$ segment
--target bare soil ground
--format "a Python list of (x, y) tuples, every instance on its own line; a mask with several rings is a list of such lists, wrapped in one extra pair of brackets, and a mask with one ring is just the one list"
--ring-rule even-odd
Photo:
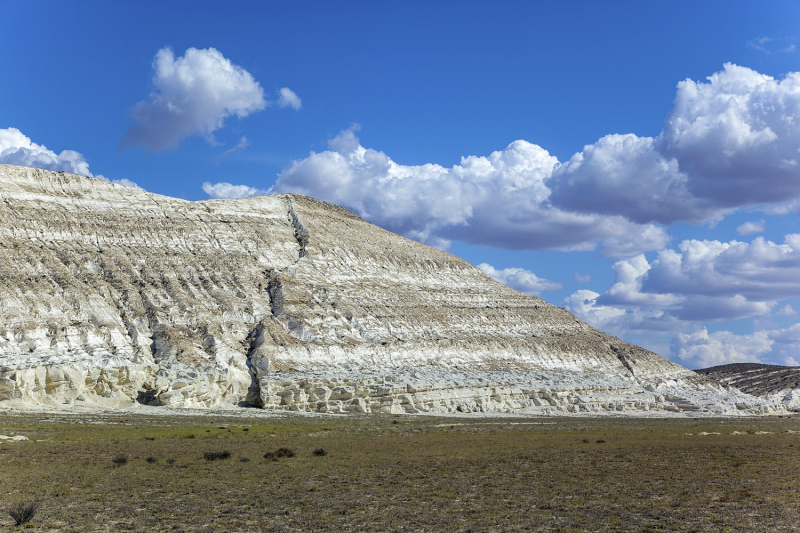
[[(800, 416), (741, 419), (520, 418), (422, 417), (391, 416), (349, 417), (150, 416), (146, 414), (92, 415), (0, 412), (0, 435), (27, 435), (29, 442), (0, 442), (0, 530), (39, 531), (386, 531), (800, 531)], [(15, 503), (40, 501), (40, 509), (29, 525), (17, 527), (5, 510)], [(284, 447), (297, 455), (264, 459), (264, 454)], [(312, 453), (322, 447), (326, 455)]]

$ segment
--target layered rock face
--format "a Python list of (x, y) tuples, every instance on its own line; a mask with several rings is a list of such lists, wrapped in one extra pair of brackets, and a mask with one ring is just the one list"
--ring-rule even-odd
[(697, 373), (711, 378), (748, 394), (781, 402), (789, 409), (800, 411), (800, 367), (792, 367), (751, 363), (734, 363), (736, 364), (721, 365), (696, 371)]
[(278, 409), (338, 412), (656, 412), (761, 413), (781, 408), (748, 395), (730, 392), (661, 357), (593, 329), (564, 310), (500, 285), (461, 259), (382, 230), (340, 207), (295, 195), (189, 202), (80, 176), (0, 164), (0, 400), (8, 405), (69, 404), (124, 406), (139, 403), (192, 407), (251, 406)]

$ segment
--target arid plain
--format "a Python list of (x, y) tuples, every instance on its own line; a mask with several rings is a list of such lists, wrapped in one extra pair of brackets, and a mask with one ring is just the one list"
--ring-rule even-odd
[[(746, 418), (594, 418), (361, 415), (271, 415), (247, 409), (242, 415), (112, 412), (86, 415), (8, 410), (0, 413), (0, 433), (26, 435), (30, 441), (0, 443), (0, 481), (6, 502), (40, 501), (38, 515), (20, 531), (676, 531), (798, 531), (800, 522), (800, 415)], [(282, 447), (294, 451), (295, 457), (263, 458)], [(5, 514), (0, 524), (13, 530), (13, 521)]]

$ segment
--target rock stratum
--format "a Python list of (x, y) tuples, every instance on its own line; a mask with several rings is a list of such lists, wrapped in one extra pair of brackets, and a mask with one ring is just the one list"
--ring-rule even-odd
[(793, 367), (755, 363), (735, 363), (696, 370), (698, 374), (705, 376), (737, 389), (745, 393), (780, 402), (791, 409), (800, 411), (800, 367)]
[(501, 285), (461, 259), (378, 228), (341, 207), (292, 194), (234, 200), (184, 201), (87, 177), (0, 164), (0, 406), (73, 405), (120, 407), (142, 404), (208, 408), (244, 406), (314, 412), (413, 413), (427, 412), (622, 413), (762, 414), (785, 411), (781, 404), (723, 387), (657, 355), (596, 330), (564, 310)]

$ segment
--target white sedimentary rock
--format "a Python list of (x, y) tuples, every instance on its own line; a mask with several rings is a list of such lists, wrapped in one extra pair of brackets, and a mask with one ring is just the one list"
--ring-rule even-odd
[(26, 437), (21, 435), (11, 436), (4, 435), (0, 435), (0, 441), (11, 441), (13, 442), (26, 441), (30, 440)]
[(85, 177), (0, 164), (0, 405), (75, 404), (111, 407), (139, 403), (193, 407), (250, 405), (274, 409), (341, 412), (410, 412), (653, 413), (755, 414), (783, 409), (779, 404), (729, 391), (661, 357), (593, 329), (564, 310), (501, 285), (461, 259), (377, 228), (342, 208), (297, 195), (189, 202)]

